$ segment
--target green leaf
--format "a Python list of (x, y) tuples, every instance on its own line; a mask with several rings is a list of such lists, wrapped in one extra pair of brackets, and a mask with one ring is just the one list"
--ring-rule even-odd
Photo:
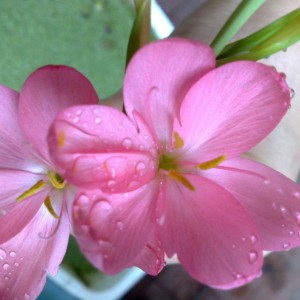
[(134, 21), (129, 39), (127, 51), (126, 66), (130, 60), (137, 50), (138, 50), (145, 45), (150, 41), (151, 29), (151, 0), (135, 0), (136, 17)]
[(219, 56), (217, 58), (219, 65), (233, 61), (240, 60), (258, 60), (269, 56), (277, 52), (284, 50), (300, 40), (300, 8), (299, 8), (280, 18), (263, 28), (247, 37), (230, 44), (226, 46)]
[(254, 13), (266, 0), (243, 0), (240, 4), (235, 10), (224, 25), (216, 37), (211, 44), (211, 46), (214, 50), (216, 55), (219, 55), (221, 52), (231, 39), (239, 30)]

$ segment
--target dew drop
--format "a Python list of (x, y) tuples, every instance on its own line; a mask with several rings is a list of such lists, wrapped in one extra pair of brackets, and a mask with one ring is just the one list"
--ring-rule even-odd
[(131, 148), (133, 143), (131, 139), (129, 138), (125, 138), (122, 142), (122, 146), (126, 149), (130, 149)]
[(97, 117), (96, 119), (95, 117), (95, 122), (98, 126), (101, 122), (101, 118)]
[(285, 243), (281, 246), (283, 246), (283, 249), (288, 250), (289, 246), (290, 248), (290, 243)]
[(10, 279), (8, 278), (10, 277), (6, 276), (4, 277), (5, 281), (8, 281)]
[(14, 264), (15, 267), (18, 267), (19, 265), (18, 261), (17, 263), (16, 261)]
[(119, 230), (123, 230), (124, 228), (124, 223), (120, 221), (118, 222), (117, 223), (117, 227)]
[(269, 185), (270, 184), (270, 180), (266, 179), (265, 178), (264, 183), (265, 185)]
[(74, 119), (73, 117), (73, 123), (75, 124), (79, 123), (80, 119), (77, 115)]
[(0, 217), (6, 215), (6, 211), (2, 209), (0, 209)]
[(81, 225), (81, 228), (84, 233), (87, 234), (89, 233), (89, 226), (87, 225)]
[(234, 244), (232, 244), (232, 248), (235, 249), (236, 247), (236, 245)]
[(285, 228), (286, 226), (283, 222), (281, 225), (282, 228)]
[(141, 176), (145, 175), (144, 174), (144, 170), (146, 169), (146, 166), (144, 162), (141, 161), (137, 163), (135, 169), (140, 175)]
[(295, 197), (300, 199), (300, 192), (299, 191), (295, 191), (293, 194)]
[(139, 149), (140, 151), (144, 151), (145, 150), (145, 146), (141, 144), (140, 146), (139, 144)]
[(9, 271), (10, 265), (6, 263), (7, 264), (3, 264), (3, 269), (7, 271), (8, 269)]
[(24, 293), (24, 300), (29, 300), (30, 299), (30, 295), (26, 293), (25, 295)]
[(5, 259), (7, 255), (6, 256), (6, 251), (4, 249), (0, 248), (0, 260), (4, 260)]
[(75, 114), (76, 116), (80, 116), (82, 114), (82, 110), (78, 109)]
[(109, 180), (107, 184), (108, 188), (113, 189), (116, 185), (116, 181), (114, 180), (110, 180), (110, 182)]
[(238, 273), (234, 273), (235, 279), (238, 280), (242, 278), (243, 276), (242, 275)]
[(281, 194), (283, 194), (283, 189), (282, 188), (278, 188), (277, 191)]
[(245, 239), (247, 238), (243, 237), (241, 238), (242, 242), (245, 242), (247, 240)]
[(296, 219), (297, 222), (300, 227), (300, 214), (297, 214)]
[(144, 138), (146, 140), (150, 139), (149, 138), (148, 135), (145, 135)]
[(12, 251), (11, 251), (9, 255), (11, 256), (9, 257), (16, 257), (16, 252)]
[(82, 194), (81, 194), (78, 199), (77, 202), (78, 205), (82, 207), (89, 206), (90, 202), (90, 200), (86, 195)]
[(253, 251), (249, 253), (248, 258), (249, 263), (252, 264), (256, 262), (258, 258), (258, 256), (257, 252)]
[(250, 241), (252, 245), (256, 244), (258, 239), (257, 238), (255, 235), (253, 235), (250, 237)]
[(96, 115), (98, 115), (100, 112), (98, 108), (94, 108), (96, 109), (93, 109), (93, 113)]
[(289, 231), (289, 236), (292, 236), (296, 233), (294, 231)]
[(103, 218), (103, 219), (107, 217), (112, 213), (113, 209), (112, 205), (106, 200), (103, 199), (103, 200), (98, 201), (94, 206), (91, 212), (91, 218), (97, 220)]
[(293, 99), (295, 95), (295, 90), (291, 88), (290, 91), (290, 98)]
[(163, 226), (163, 225), (165, 221), (165, 215), (164, 214), (160, 216), (159, 221), (159, 225)]

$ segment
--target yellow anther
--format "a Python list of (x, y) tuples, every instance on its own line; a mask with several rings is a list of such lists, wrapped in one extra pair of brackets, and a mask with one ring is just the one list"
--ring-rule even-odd
[(187, 188), (192, 191), (195, 191), (195, 188), (194, 187), (184, 176), (177, 172), (173, 170), (172, 169), (169, 173), (169, 176), (174, 179), (175, 179), (181, 183)]
[(56, 219), (59, 219), (59, 217), (56, 213), (52, 205), (51, 200), (49, 196), (48, 195), (44, 201), (44, 204), (48, 210), (51, 215)]
[(48, 171), (48, 176), (49, 180), (54, 188), (59, 189), (63, 189), (65, 187), (65, 183), (63, 178), (58, 174), (54, 172), (50, 171)]
[(199, 168), (202, 170), (207, 170), (211, 168), (217, 167), (220, 164), (226, 159), (226, 155), (221, 155), (223, 156), (220, 156), (212, 160), (202, 163), (199, 164), (194, 167)]
[(29, 189), (24, 192), (18, 197), (17, 197), (16, 201), (19, 202), (20, 202), (25, 199), (33, 195), (43, 188), (46, 184), (47, 183), (42, 180), (40, 180)]
[(176, 149), (182, 148), (184, 146), (184, 142), (182, 138), (181, 138), (177, 132), (174, 132), (174, 136), (175, 146)]
[(65, 139), (65, 133), (62, 131), (58, 133), (58, 148), (61, 149), (64, 147)]

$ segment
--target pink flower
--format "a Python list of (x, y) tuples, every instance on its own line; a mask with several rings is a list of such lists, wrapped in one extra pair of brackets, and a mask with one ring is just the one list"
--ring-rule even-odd
[[(124, 85), (124, 100), (127, 116), (113, 108), (97, 106), (73, 107), (60, 114), (50, 131), (49, 142), (52, 155), (62, 175), (71, 182), (81, 188), (94, 189), (80, 195), (74, 204), (73, 215), (75, 222), (75, 231), (80, 240), (81, 248), (94, 264), (110, 275), (135, 264), (150, 274), (157, 274), (164, 265), (164, 253), (169, 257), (175, 254), (188, 272), (199, 281), (212, 286), (225, 289), (245, 284), (260, 274), (262, 263), (262, 249), (273, 250), (288, 249), (300, 244), (300, 239), (292, 234), (299, 231), (300, 205), (300, 189), (295, 183), (273, 170), (254, 161), (239, 156), (259, 142), (274, 129), (286, 112), (290, 103), (289, 89), (283, 77), (272, 68), (259, 63), (246, 61), (236, 62), (215, 69), (215, 58), (211, 48), (200, 43), (179, 39), (167, 39), (146, 46), (135, 55), (127, 68)], [(83, 111), (77, 123), (72, 121), (78, 109)]]
[(0, 86), (0, 98), (1, 102), (0, 119), (0, 178), (1, 183), (0, 198), (0, 299), (35, 299), (44, 286), (47, 272), (54, 276), (66, 250), (69, 233), (69, 225), (67, 209), (66, 205), (74, 198), (74, 189), (58, 174), (48, 152), (47, 137), (48, 129), (57, 113), (71, 105), (80, 104), (98, 104), (98, 98), (90, 83), (83, 75), (71, 68), (62, 66), (48, 66), (37, 70), (27, 79), (20, 94), (4, 86)]

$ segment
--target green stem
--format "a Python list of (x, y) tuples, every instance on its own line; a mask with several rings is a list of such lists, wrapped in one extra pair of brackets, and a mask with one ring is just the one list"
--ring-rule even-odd
[(253, 14), (266, 0), (243, 0), (240, 4), (235, 10), (229, 18), (225, 24), (211, 44), (211, 46), (214, 50), (217, 57), (218, 56), (231, 39), (246, 22)]

